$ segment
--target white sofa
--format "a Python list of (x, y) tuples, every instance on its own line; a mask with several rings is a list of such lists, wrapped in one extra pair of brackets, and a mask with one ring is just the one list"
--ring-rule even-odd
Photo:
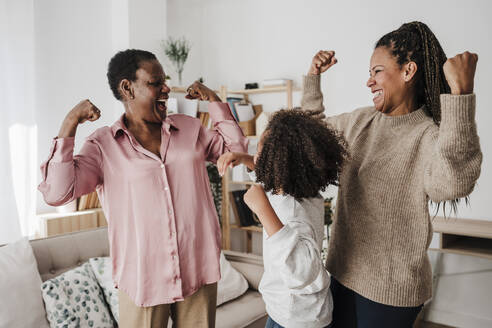
[[(64, 272), (80, 265), (93, 257), (102, 257), (109, 256), (109, 246), (107, 232), (107, 228), (101, 228), (90, 230), (30, 241), (37, 262), (40, 275), (43, 282)], [(263, 270), (263, 265), (261, 256), (230, 251), (223, 251), (226, 257), (235, 269), (239, 271), (246, 279), (249, 285), (248, 291), (239, 297), (217, 307), (216, 328), (259, 328), (265, 326), (266, 318), (265, 305), (258, 291), (258, 286)]]

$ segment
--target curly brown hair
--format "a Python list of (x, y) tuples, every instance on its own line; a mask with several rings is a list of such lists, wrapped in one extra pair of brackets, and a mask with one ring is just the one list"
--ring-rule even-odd
[(255, 166), (257, 181), (263, 184), (265, 191), (271, 191), (275, 194), (284, 193), (292, 196), (298, 199), (315, 197), (330, 184), (338, 185), (340, 172), (344, 161), (347, 157), (346, 143), (342, 136), (327, 125), (324, 121), (314, 118), (311, 112), (295, 109), (278, 111), (271, 117), (262, 139), (262, 148), (258, 156)]

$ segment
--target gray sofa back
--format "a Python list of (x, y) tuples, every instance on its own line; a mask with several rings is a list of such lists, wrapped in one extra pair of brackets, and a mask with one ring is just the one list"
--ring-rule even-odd
[[(76, 232), (57, 236), (34, 240), (31, 241), (32, 248), (37, 262), (42, 281), (52, 278), (62, 273), (80, 265), (93, 257), (104, 257), (110, 254), (109, 247), (107, 227)], [(257, 255), (231, 251), (224, 251), (224, 254), (231, 263), (233, 267), (244, 275), (252, 289), (257, 290), (263, 271), (263, 266), (262, 257)]]
[[(107, 227), (83, 231), (31, 241), (32, 248), (38, 265), (39, 272), (43, 281), (51, 278), (80, 265), (93, 257), (99, 257), (110, 256)], [(223, 304), (217, 308), (216, 328), (264, 328), (266, 321), (266, 315), (265, 306), (261, 297), (257, 290), (263, 271), (263, 262), (261, 256), (231, 251), (224, 251), (224, 254), (234, 268), (244, 275), (249, 284), (250, 290), (238, 298)]]
[(38, 266), (42, 281), (52, 278), (62, 273), (80, 265), (93, 257), (102, 257), (109, 256), (109, 247), (107, 227), (77, 232), (42, 239), (32, 240), (31, 244)]

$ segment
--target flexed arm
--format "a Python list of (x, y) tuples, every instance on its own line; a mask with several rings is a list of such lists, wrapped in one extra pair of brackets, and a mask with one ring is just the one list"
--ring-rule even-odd
[(447, 60), (443, 67), (446, 79), (451, 89), (451, 94), (441, 94), (441, 122), (438, 130), (432, 134), (432, 140), (427, 144), (432, 154), (428, 159), (425, 172), (425, 190), (430, 199), (436, 202), (451, 200), (467, 196), (471, 193), (480, 174), (482, 158), (475, 120), (475, 96), (473, 92), (473, 84), (478, 55), (471, 53), (465, 52)]
[(51, 205), (56, 206), (67, 203), (80, 196), (91, 192), (102, 182), (101, 163), (101, 152), (98, 145), (94, 141), (90, 140), (86, 141), (79, 155), (73, 157), (74, 139), (78, 125), (87, 121), (94, 121), (100, 118), (100, 111), (88, 100), (83, 100), (72, 109), (67, 115), (63, 122), (58, 135), (54, 140), (52, 148), (48, 160), (41, 165), (41, 168), (43, 180), (38, 188), (42, 193), (46, 202)]
[(303, 110), (309, 110), (319, 114), (320, 118), (324, 118), (324, 114), (322, 114), (324, 110), (323, 101), (323, 96), (320, 87), (320, 75), (328, 70), (331, 66), (335, 65), (338, 61), (335, 56), (335, 51), (330, 51), (320, 50), (313, 58), (307, 75), (304, 77), (303, 90), (303, 94), (301, 102), (301, 106)]
[(248, 139), (244, 135), (241, 129), (234, 118), (227, 103), (223, 103), (216, 93), (201, 83), (196, 80), (187, 90), (188, 94), (186, 96), (187, 99), (197, 99), (210, 102), (208, 106), (210, 117), (212, 120), (214, 128), (210, 130), (202, 126), (200, 130), (199, 138), (205, 146), (206, 152), (206, 160), (215, 163), (221, 155), (227, 152), (247, 152)]

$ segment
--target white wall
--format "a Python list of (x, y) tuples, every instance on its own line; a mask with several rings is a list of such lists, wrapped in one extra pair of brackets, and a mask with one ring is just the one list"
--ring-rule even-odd
[[(403, 1), (381, 0), (377, 1), (275, 0), (266, 1), (256, 0), (168, 0), (168, 36), (184, 36), (192, 41), (193, 47), (183, 74), (184, 81), (188, 83), (202, 75), (207, 84), (215, 88), (224, 85), (234, 89), (243, 87), (246, 82), (257, 82), (269, 78), (290, 78), (300, 87), (301, 75), (307, 71), (312, 57), (319, 49), (335, 49), (339, 63), (324, 75), (322, 83), (327, 112), (335, 114), (352, 110), (359, 106), (372, 104), (371, 95), (365, 84), (368, 78), (369, 60), (375, 43), (381, 36), (408, 21), (419, 20), (427, 23), (435, 33), (449, 57), (466, 50), (478, 52), (479, 60), (475, 82), (475, 91), (477, 95), (477, 123), (484, 157), (481, 176), (472, 195), (470, 207), (459, 206), (458, 217), (492, 220), (492, 212), (488, 206), (492, 192), (492, 119), (492, 94), (489, 90), (492, 83), (492, 44), (490, 38), (492, 27), (489, 17), (492, 10), (492, 3), (486, 0), (464, 1), (431, 1), (427, 0)], [(492, 261), (457, 255), (445, 255), (437, 265), (440, 269), (434, 299), (426, 314), (428, 319), (460, 327), (491, 327), (492, 321), (490, 295), (492, 291)], [(279, 94), (252, 97), (252, 101), (263, 104), (267, 112), (286, 106), (285, 96)], [(234, 249), (245, 249), (245, 235), (235, 230), (231, 238)], [(261, 234), (254, 234), (253, 252), (261, 252)], [(294, 96), (294, 103), (300, 105), (300, 93)], [(437, 260), (436, 254), (431, 252), (433, 261)], [(335, 194), (334, 187), (328, 194)]]
[[(365, 84), (368, 77), (369, 60), (375, 43), (383, 34), (397, 28), (404, 22), (419, 20), (426, 22), (436, 34), (448, 56), (467, 50), (478, 52), (480, 58), (476, 78), (475, 91), (477, 95), (477, 122), (484, 157), (482, 173), (471, 199), (471, 207), (460, 206), (458, 216), (492, 220), (492, 213), (488, 207), (492, 186), (492, 129), (488, 128), (492, 123), (492, 95), (489, 90), (492, 80), (492, 63), (487, 59), (492, 57), (492, 45), (489, 41), (492, 25), (487, 14), (492, 11), (492, 4), (485, 0), (464, 2), (455, 0), (449, 1), (430, 1), (426, 0), (406, 1), (340, 1), (312, 0), (308, 1), (276, 0), (265, 1), (257, 0), (242, 1), (238, 0), (168, 0), (168, 35), (173, 36), (184, 36), (191, 40), (193, 47), (183, 74), (184, 81), (190, 82), (202, 75), (211, 87), (223, 85), (233, 88), (242, 88), (246, 82), (278, 77), (294, 79), (296, 85), (300, 86), (302, 74), (307, 71), (313, 54), (320, 49), (335, 49), (340, 62), (323, 76), (323, 90), (325, 97), (325, 106), (330, 114), (342, 113), (364, 105), (372, 104), (371, 95)], [(287, 105), (285, 97), (278, 95), (257, 96), (251, 100), (264, 104), (266, 110), (271, 111)], [(300, 93), (294, 96), (295, 103), (300, 104)]]
[[(160, 41), (166, 38), (166, 2), (162, 0), (87, 0), (82, 2), (73, 0), (45, 0), (35, 2), (34, 15), (36, 66), (35, 86), (37, 119), (38, 127), (39, 163), (45, 160), (49, 152), (52, 138), (57, 135), (60, 126), (67, 112), (82, 99), (88, 98), (102, 111), (102, 118), (96, 122), (83, 124), (78, 129), (76, 139), (76, 151), (80, 148), (85, 138), (97, 128), (112, 124), (123, 112), (122, 104), (114, 99), (106, 79), (107, 65), (111, 57), (118, 51), (130, 48), (138, 48), (152, 51), (162, 60)], [(54, 211), (42, 199), (38, 192), (38, 212)]]

